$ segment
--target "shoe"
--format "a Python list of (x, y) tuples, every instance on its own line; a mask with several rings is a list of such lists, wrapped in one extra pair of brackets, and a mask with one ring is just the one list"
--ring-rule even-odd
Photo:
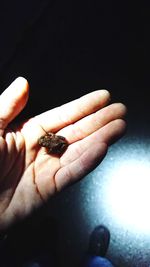
[(108, 229), (104, 226), (102, 225), (100, 225), (96, 227), (91, 234), (89, 242), (89, 246), (88, 253), (92, 255), (104, 257), (106, 255), (108, 248), (110, 240), (110, 233)]

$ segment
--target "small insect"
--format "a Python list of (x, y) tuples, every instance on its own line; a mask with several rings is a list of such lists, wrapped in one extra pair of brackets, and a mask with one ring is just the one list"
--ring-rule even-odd
[(49, 132), (50, 133), (46, 133), (46, 135), (40, 137), (38, 141), (39, 145), (46, 148), (46, 149), (49, 155), (50, 154), (61, 155), (66, 150), (68, 146), (68, 142), (65, 138), (65, 137)]

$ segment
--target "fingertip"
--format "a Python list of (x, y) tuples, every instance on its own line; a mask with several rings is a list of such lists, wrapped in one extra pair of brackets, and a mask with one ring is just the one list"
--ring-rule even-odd
[[(112, 108), (112, 114), (116, 114), (116, 116), (114, 117), (118, 118), (116, 117), (120, 118), (124, 118), (127, 114), (127, 107), (122, 103), (117, 102), (119, 103), (114, 103), (110, 105), (110, 111)], [(112, 118), (113, 120), (113, 117)]]
[(26, 78), (19, 76), (21, 77), (17, 77), (10, 86), (12, 94), (13, 92), (13, 88), (15, 91), (16, 98), (20, 98), (22, 99), (21, 103), (24, 105), (25, 105), (28, 99), (29, 95), (29, 84), (27, 80), (28, 79), (24, 79)]
[(123, 131), (126, 129), (126, 123), (124, 119), (117, 119), (113, 122), (115, 122), (118, 129), (122, 129), (120, 130)]
[(98, 96), (97, 94), (97, 97), (104, 98), (104, 99), (108, 99), (110, 101), (111, 100), (111, 96), (110, 92), (106, 89), (99, 89), (96, 91), (94, 91), (100, 95)]
[(90, 93), (89, 95), (91, 96), (90, 101), (91, 102), (95, 104), (94, 106), (95, 110), (99, 110), (97, 109), (102, 108), (108, 104), (111, 100), (111, 95), (109, 91), (105, 89), (100, 89), (96, 90)]
[(111, 95), (109, 91), (106, 89), (101, 89), (100, 91), (102, 95), (103, 93), (103, 96), (105, 96), (110, 99), (111, 99)]
[(99, 97), (101, 104), (102, 107), (107, 105), (111, 100), (111, 95), (109, 91), (105, 89), (101, 89), (100, 91), (99, 89)]
[(29, 90), (29, 84), (27, 80), (28, 79), (24, 79), (26, 78), (19, 76), (21, 77), (16, 78), (13, 83), (15, 84), (16, 88), (17, 90), (17, 88), (19, 89), (23, 88), (21, 89), (25, 89), (24, 90), (27, 94)]
[(28, 100), (29, 92), (29, 86), (28, 82), (25, 78), (21, 77), (19, 77), (13, 81), (10, 85), (0, 96), (0, 115), (1, 125), (0, 127), (3, 129), (7, 127), (8, 123), (14, 119), (22, 110), (25, 106)]
[(126, 122), (122, 119), (117, 119), (111, 123), (113, 123), (114, 134), (112, 136), (110, 143), (114, 143), (115, 141), (119, 139), (125, 134), (127, 126)]
[(123, 115), (126, 115), (127, 113), (127, 107), (122, 103), (118, 103), (119, 107), (120, 105), (120, 110), (121, 110)]
[(26, 83), (27, 81), (27, 79), (22, 76), (17, 77), (14, 81), (15, 83), (15, 81), (18, 82), (22, 82)]

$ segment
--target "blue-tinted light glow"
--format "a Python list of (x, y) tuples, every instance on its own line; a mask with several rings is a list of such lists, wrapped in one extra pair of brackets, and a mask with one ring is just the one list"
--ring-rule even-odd
[(125, 160), (123, 158), (122, 162), (119, 162), (118, 167), (114, 169), (110, 175), (109, 183), (108, 183), (105, 194), (108, 205), (109, 210), (112, 215), (113, 219), (117, 221), (125, 227), (130, 228), (130, 231), (136, 232), (138, 231), (148, 233), (146, 232), (150, 232), (150, 166), (149, 162), (144, 162), (140, 160), (136, 159), (130, 159), (130, 156), (129, 159)]

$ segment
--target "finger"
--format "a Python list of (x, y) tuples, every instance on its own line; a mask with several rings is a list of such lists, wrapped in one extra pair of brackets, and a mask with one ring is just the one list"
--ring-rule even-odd
[(28, 83), (25, 78), (19, 77), (0, 95), (0, 135), (2, 135), (5, 129), (10, 122), (19, 114), (26, 104), (28, 99), (28, 95), (29, 89)]
[(68, 141), (69, 139), (69, 143), (72, 143), (85, 137), (91, 134), (101, 128), (105, 125), (112, 121), (117, 120), (115, 119), (120, 119), (124, 117), (126, 113), (126, 108), (123, 104), (119, 103), (115, 103), (108, 106), (80, 120), (74, 124), (72, 124), (59, 131), (58, 134), (65, 136)]
[(105, 155), (107, 151), (107, 146), (105, 143), (101, 143), (95, 144), (97, 143), (93, 142), (90, 147), (86, 150), (78, 157), (76, 159), (66, 166), (66, 165), (57, 172), (55, 176), (55, 182), (56, 188), (58, 192), (62, 190), (65, 187), (79, 180), (85, 176), (85, 175), (91, 171), (101, 162)]
[(110, 100), (110, 95), (108, 91), (106, 90), (97, 90), (81, 97), (80, 98), (75, 100), (56, 108), (46, 112), (34, 118), (46, 131), (53, 131), (55, 132), (64, 127), (75, 122), (80, 119), (102, 108), (107, 105)]
[(95, 139), (99, 139), (99, 142), (103, 142), (107, 144), (108, 145), (110, 145), (115, 142), (120, 138), (122, 137), (125, 132), (126, 128), (126, 122), (124, 120), (120, 119), (115, 119), (117, 120), (112, 121), (103, 127), (98, 131), (96, 132)]
[(109, 144), (118, 139), (122, 136), (125, 130), (126, 126), (125, 122), (119, 119), (111, 122), (105, 126), (84, 139), (77, 142), (71, 145), (61, 159), (61, 164), (62, 168), (56, 173), (55, 178), (55, 182), (57, 190), (58, 191), (62, 190), (66, 186), (75, 182), (83, 177), (88, 173), (94, 169), (102, 160), (105, 156), (107, 152), (107, 148)]
[(91, 147), (92, 147), (93, 143), (97, 144), (101, 143), (105, 143), (107, 146), (111, 144), (123, 136), (124, 133), (126, 128), (126, 124), (124, 120), (120, 119), (119, 119), (112, 121), (100, 129), (96, 131), (90, 135), (81, 140), (78, 141), (68, 146), (66, 153), (64, 153), (60, 160), (61, 166), (65, 166), (65, 165), (69, 164), (81, 156), (85, 151)]

